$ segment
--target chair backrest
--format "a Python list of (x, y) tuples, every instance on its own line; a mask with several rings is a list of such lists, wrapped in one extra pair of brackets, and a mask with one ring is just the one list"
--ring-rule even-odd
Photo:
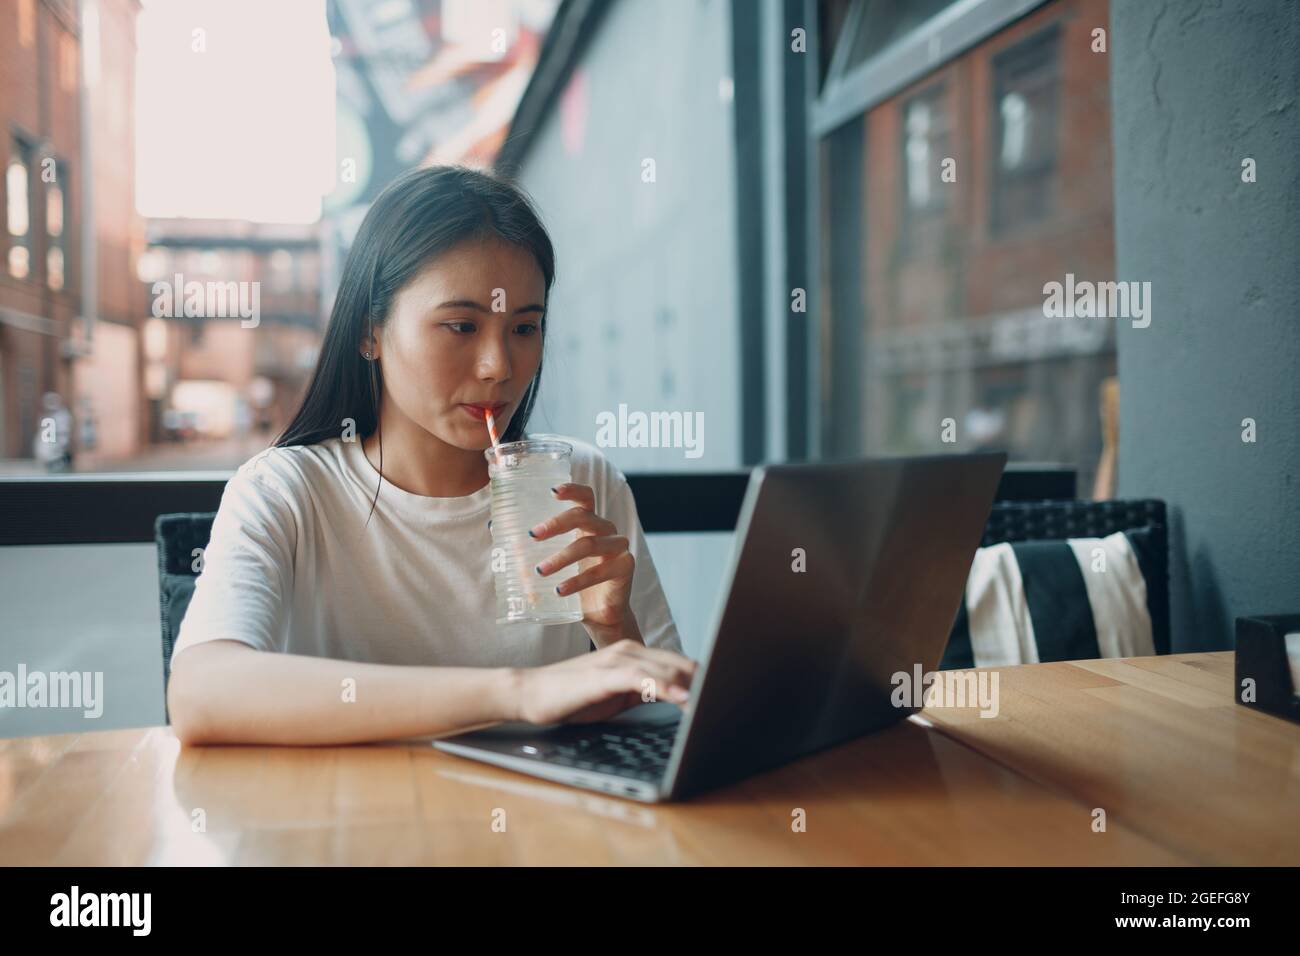
[(1101, 538), (1118, 532), (1146, 529), (1151, 548), (1135, 553), (1147, 587), (1147, 606), (1151, 621), (1153, 643), (1157, 654), (1170, 654), (1168, 533), (1165, 502), (1153, 499), (1096, 501), (1058, 500), (1031, 502), (1000, 502), (994, 503), (980, 547), (1003, 543), (1081, 538)]
[(981, 546), (1025, 540), (1063, 540), (1069, 538), (1104, 537), (1116, 532), (1148, 528), (1153, 546), (1149, 556), (1139, 554), (1148, 590), (1148, 606), (1152, 621), (1153, 639), (1158, 654), (1170, 654), (1168, 529), (1165, 502), (1153, 499), (1094, 501), (1066, 500), (1032, 502), (1001, 502), (993, 506)]
[(154, 528), (160, 579), (160, 607), (164, 685), (164, 704), (170, 673), (170, 662), (176, 637), (193, 593), (195, 581), (202, 567), (200, 551), (207, 546), (215, 513), (193, 513), (164, 514), (157, 517)]

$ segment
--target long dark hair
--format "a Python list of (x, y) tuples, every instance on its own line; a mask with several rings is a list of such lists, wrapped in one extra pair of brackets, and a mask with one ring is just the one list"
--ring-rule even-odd
[[(382, 375), (378, 362), (364, 359), (358, 348), (364, 335), (383, 325), (396, 294), (433, 258), (465, 240), (496, 237), (532, 252), (544, 277), (547, 300), (556, 274), (552, 243), (530, 199), (516, 184), (486, 172), (458, 166), (433, 166), (408, 171), (385, 188), (368, 210), (346, 259), (316, 367), (301, 406), (273, 446), (312, 445), (342, 435), (345, 419), (354, 419), (356, 434), (362, 439), (379, 430), (380, 486), (382, 482), (383, 449), (379, 417)], [(541, 364), (501, 440), (505, 442), (523, 439), (541, 381)], [(545, 312), (539, 328), (545, 342)]]

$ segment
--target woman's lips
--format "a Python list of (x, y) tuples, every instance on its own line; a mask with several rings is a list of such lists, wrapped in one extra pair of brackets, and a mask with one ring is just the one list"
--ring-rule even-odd
[(481, 423), (486, 421), (486, 412), (490, 409), (495, 418), (506, 407), (506, 403), (494, 403), (485, 405), (467, 404), (462, 404), (459, 406)]

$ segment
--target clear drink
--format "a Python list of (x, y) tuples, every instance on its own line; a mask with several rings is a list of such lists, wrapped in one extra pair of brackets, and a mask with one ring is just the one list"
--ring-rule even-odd
[(544, 577), (536, 573), (535, 565), (560, 551), (577, 538), (577, 530), (540, 540), (530, 537), (528, 529), (575, 505), (555, 498), (549, 489), (571, 480), (572, 445), (558, 440), (531, 439), (486, 449), (491, 487), (491, 535), (498, 624), (533, 623), (546, 625), (577, 622), (583, 618), (580, 594), (561, 596), (554, 591), (556, 585), (579, 572), (576, 564)]

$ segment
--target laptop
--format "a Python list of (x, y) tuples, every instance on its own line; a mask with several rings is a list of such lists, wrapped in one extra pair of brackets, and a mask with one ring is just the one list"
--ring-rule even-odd
[(892, 674), (934, 671), (945, 649), (1006, 460), (1004, 453), (976, 454), (758, 466), (751, 474), (739, 518), (723, 594), (692, 682), (691, 700), (682, 707), (666, 702), (641, 703), (603, 722), (542, 725), (510, 722), (432, 741), (440, 750), (554, 781), (644, 802), (681, 800), (892, 725), (920, 708), (892, 704)]

